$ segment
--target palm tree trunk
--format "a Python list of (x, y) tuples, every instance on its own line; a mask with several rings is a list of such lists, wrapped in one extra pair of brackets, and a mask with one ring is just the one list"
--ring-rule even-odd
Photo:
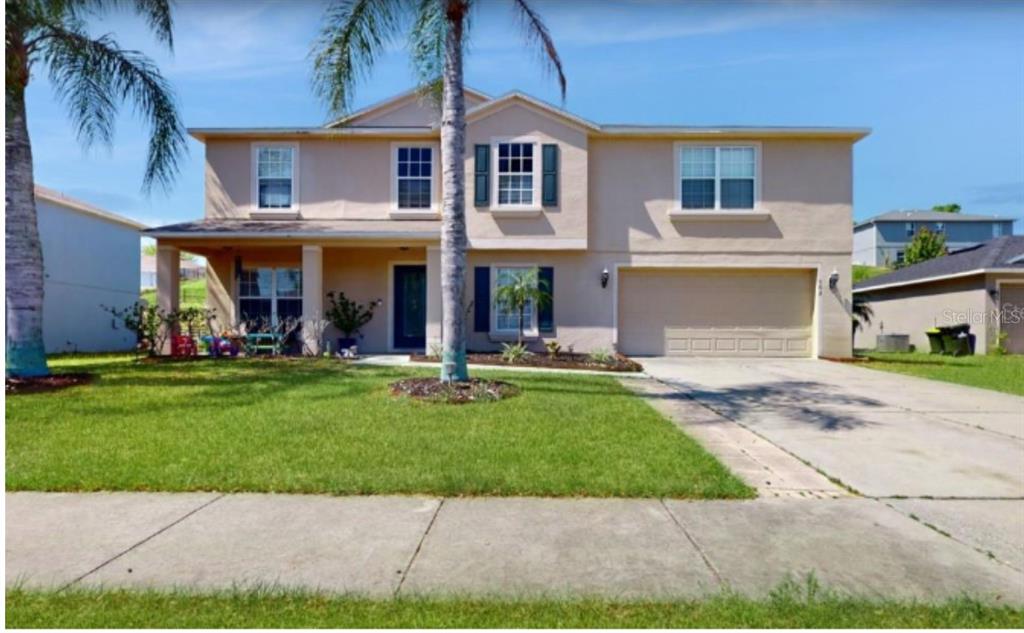
[(8, 86), (6, 92), (6, 239), (6, 375), (11, 378), (49, 375), (44, 348), (42, 328), (43, 288), (44, 271), (34, 195), (34, 182), (31, 146), (27, 128), (24, 87), (27, 82), (28, 69), (22, 58), (22, 76), (15, 86)]
[(465, 0), (446, 0), (446, 13), (448, 27), (445, 39), (443, 82), (443, 100), (441, 120), (441, 149), (443, 180), (443, 199), (441, 245), (442, 325), (442, 349), (441, 380), (447, 382), (468, 380), (465, 320), (462, 304), (464, 296), (467, 242), (465, 220), (465, 179), (464, 172), (465, 130), (465, 112), (463, 88), (463, 31), (466, 6)]

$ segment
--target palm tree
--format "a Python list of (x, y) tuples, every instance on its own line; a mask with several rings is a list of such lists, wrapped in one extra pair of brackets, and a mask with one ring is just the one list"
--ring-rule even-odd
[(873, 310), (868, 302), (860, 295), (854, 295), (851, 308), (852, 322), (852, 331), (854, 338), (858, 330), (862, 330), (865, 325), (870, 325), (871, 321), (874, 316)]
[[(334, 115), (343, 114), (350, 107), (356, 81), (371, 68), (375, 60), (394, 39), (407, 29), (410, 54), (422, 89), (435, 95), (440, 92), (441, 109), (442, 207), (441, 263), (442, 287), (442, 346), (441, 381), (468, 381), (466, 361), (466, 330), (463, 306), (466, 270), (465, 182), (464, 171), (465, 134), (465, 110), (463, 88), (463, 57), (471, 11), (479, 0), (337, 0), (326, 12), (323, 29), (313, 48), (314, 64), (314, 87)], [(545, 62), (557, 75), (563, 100), (565, 95), (566, 83), (560, 59), (546, 26), (526, 0), (511, 0), (529, 42), (539, 45)]]
[(510, 282), (502, 285), (496, 291), (494, 301), (496, 305), (506, 306), (516, 311), (518, 317), (517, 328), (517, 345), (522, 345), (525, 311), (527, 305), (531, 305), (536, 310), (549, 304), (551, 297), (546, 280), (539, 279), (539, 269), (535, 267), (527, 270), (514, 273)]
[[(6, 245), (6, 375), (25, 377), (48, 375), (42, 335), (43, 263), (37, 224), (31, 144), (27, 129), (25, 94), (33, 70), (39, 65), (45, 67), (54, 89), (66, 105), (80, 141), (87, 146), (97, 141), (110, 144), (120, 101), (129, 101), (152, 127), (142, 189), (148, 193), (154, 183), (167, 188), (176, 174), (178, 160), (185, 149), (185, 135), (170, 88), (150, 59), (137, 52), (121, 49), (109, 34), (94, 39), (87, 34), (84, 22), (85, 15), (126, 3), (122, 0), (6, 0)], [(172, 49), (172, 22), (168, 0), (133, 0), (128, 4), (145, 20), (160, 42)]]

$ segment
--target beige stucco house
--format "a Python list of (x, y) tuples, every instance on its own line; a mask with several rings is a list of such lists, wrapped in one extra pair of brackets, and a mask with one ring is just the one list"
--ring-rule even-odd
[[(850, 356), (852, 149), (866, 129), (803, 127), (701, 127), (598, 124), (518, 92), (495, 98), (467, 89), (466, 195), (469, 260), (467, 296), (471, 350), (493, 349), (515, 335), (515, 317), (491, 300), (495, 289), (524, 267), (536, 267), (553, 288), (552, 305), (528, 312), (528, 334), (535, 345), (554, 339), (577, 350), (614, 349), (630, 355)], [(206, 209), (202, 220), (157, 228), (148, 233), (158, 241), (160, 301), (169, 309), (175, 302), (179, 251), (186, 250), (208, 258), (209, 301), (226, 324), (255, 315), (273, 319), (322, 315), (327, 291), (341, 291), (360, 301), (379, 303), (377, 317), (364, 329), (359, 349), (373, 353), (425, 348), (440, 339), (439, 131), (435, 109), (409, 92), (318, 128), (226, 128), (189, 130), (206, 148)]]
[(975, 354), (990, 352), (1001, 341), (1007, 353), (1024, 354), (1024, 236), (1007, 235), (930, 260), (913, 265), (858, 283), (853, 292), (869, 303), (873, 313), (872, 319), (856, 337), (857, 347), (875, 347), (878, 334), (906, 334), (919, 350), (929, 350), (926, 331), (936, 326), (968, 324), (976, 339)]

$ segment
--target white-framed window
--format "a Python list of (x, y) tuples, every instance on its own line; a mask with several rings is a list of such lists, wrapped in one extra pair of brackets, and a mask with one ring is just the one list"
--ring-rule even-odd
[(242, 268), (239, 275), (238, 312), (241, 321), (258, 321), (275, 325), (287, 318), (302, 318), (302, 272), (300, 267), (260, 268)]
[(992, 234), (993, 238), (1003, 237), (1004, 233), (1004, 227), (1002, 223), (997, 222), (992, 224)]
[(268, 212), (290, 211), (298, 209), (298, 143), (255, 143), (252, 147), (253, 164), (252, 173), (252, 195), (254, 210)]
[(757, 208), (759, 200), (758, 178), (759, 170), (759, 147), (755, 144), (717, 145), (678, 143), (677, 148), (677, 204), (681, 209), (700, 210), (739, 210)]
[(941, 222), (937, 222), (935, 225), (935, 229), (937, 233), (944, 233), (945, 229), (945, 223)]
[(913, 237), (916, 231), (915, 222), (905, 222), (905, 232), (907, 237)]
[(435, 192), (437, 147), (427, 144), (392, 143), (392, 210), (407, 212), (436, 212)]
[[(492, 313), (492, 330), (494, 334), (513, 335), (517, 334), (519, 325), (519, 313), (514, 307), (494, 300), (497, 294), (498, 289), (515, 281), (517, 277), (528, 273), (537, 267), (530, 265), (517, 265), (515, 266), (496, 266), (492, 268), (492, 282), (491, 295), (493, 308)], [(538, 333), (537, 311), (532, 300), (526, 303), (523, 314), (523, 330), (525, 335), (534, 336)]]
[(896, 264), (903, 264), (905, 260), (905, 251), (899, 249), (896, 253)]
[(540, 159), (537, 143), (534, 139), (503, 139), (494, 142), (493, 161), (495, 177), (494, 182), (494, 208), (500, 208), (540, 209), (539, 177)]

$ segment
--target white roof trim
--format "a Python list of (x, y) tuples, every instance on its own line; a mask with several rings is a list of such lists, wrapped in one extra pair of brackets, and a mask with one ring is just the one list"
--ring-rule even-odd
[(277, 233), (272, 233), (253, 231), (204, 231), (198, 232), (164, 231), (150, 231), (146, 233), (147, 237), (162, 239), (175, 239), (186, 240), (196, 238), (202, 239), (225, 238), (267, 239), (310, 238), (344, 238), (381, 239), (379, 240), (394, 239), (406, 240), (419, 239), (433, 240), (440, 237), (440, 229), (433, 231), (362, 231), (356, 230), (334, 231), (325, 230), (313, 231), (297, 231)]
[(328, 138), (347, 136), (374, 136), (438, 138), (438, 130), (427, 126), (412, 126), (408, 127), (366, 127), (316, 128), (305, 127), (283, 128), (188, 128), (188, 133), (201, 142), (208, 137), (254, 137), (263, 139), (307, 137)]
[(34, 192), (36, 198), (91, 216), (138, 230), (146, 230), (148, 226), (135, 220), (107, 211), (84, 202), (67, 196), (61, 192), (39, 185), (35, 185)]
[[(390, 108), (396, 108), (408, 101), (419, 96), (420, 92), (419, 88), (414, 87), (399, 94), (389, 98), (374, 103), (351, 113), (338, 118), (325, 124), (325, 127), (335, 127), (342, 126), (348, 122), (365, 116), (373, 112), (380, 110), (386, 110)], [(464, 87), (464, 93), (488, 102), (492, 98), (485, 93), (469, 87)]]
[(490, 110), (502, 109), (517, 100), (533, 106), (547, 113), (569, 121), (582, 128), (593, 131), (601, 131), (601, 126), (596, 123), (575, 115), (565, 110), (518, 91), (513, 91), (469, 109), (466, 113), (466, 122), (486, 115)]
[(1024, 269), (1004, 268), (981, 268), (973, 270), (949, 274), (890, 283), (862, 288), (853, 288), (853, 294), (892, 288), (923, 284), (939, 281), (973, 276), (981, 274), (1004, 273), (1011, 273), (1024, 274)]

